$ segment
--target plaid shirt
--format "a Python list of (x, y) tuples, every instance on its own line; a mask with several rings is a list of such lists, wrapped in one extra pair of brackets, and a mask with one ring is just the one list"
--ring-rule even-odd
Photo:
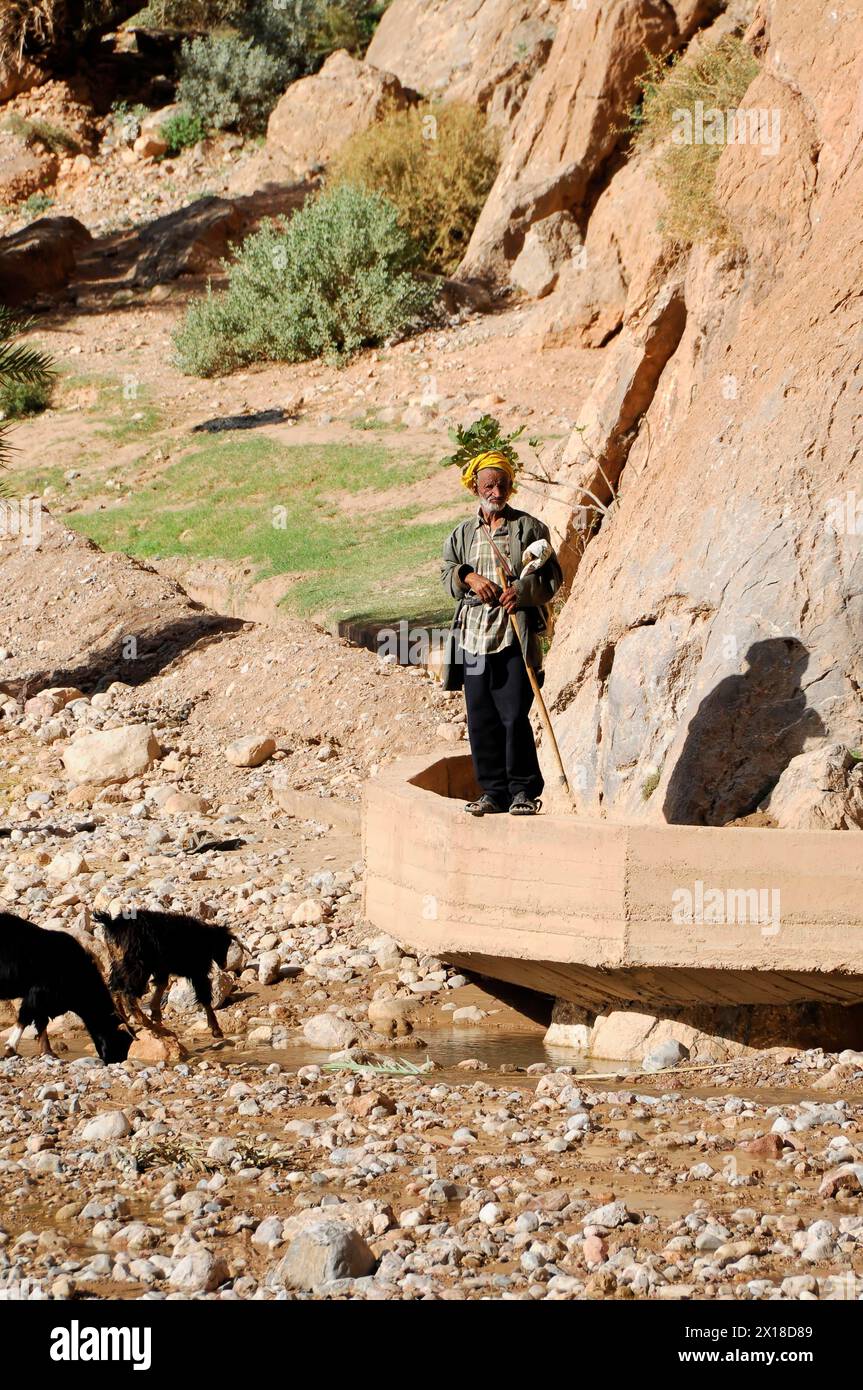
[[(465, 650), (475, 654), (492, 654), (502, 650), (516, 640), (516, 635), (508, 614), (501, 606), (485, 604), (465, 605), (462, 610), (462, 644)], [(471, 568), (477, 573), (499, 585), (499, 562), (488, 539), (488, 529), (479, 506), (477, 514), (482, 525), (477, 529), (471, 548), (469, 559)], [(510, 558), (509, 528), (504, 524), (492, 533), (494, 543), (509, 566)], [(507, 516), (506, 508), (502, 514), (505, 523)]]

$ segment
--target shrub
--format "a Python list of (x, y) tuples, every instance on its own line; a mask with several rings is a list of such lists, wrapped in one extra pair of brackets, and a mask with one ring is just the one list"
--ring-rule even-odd
[(184, 106), (194, 111), (208, 128), (222, 129), (228, 127), (251, 133), (263, 129), (275, 102), (295, 73), (290, 56), (275, 56), (252, 40), (233, 35), (190, 39), (182, 44), (177, 96)]
[(165, 0), (160, 8), (180, 26), (184, 16), (212, 12), (231, 24), (233, 32), (196, 38), (182, 44), (178, 96), (182, 103), (200, 114), (207, 126), (221, 128), (232, 126), (251, 134), (262, 130), (278, 98), (292, 81), (316, 70), (330, 53), (341, 46), (356, 52), (363, 52), (386, 5), (379, 0), (287, 0), (277, 6), (270, 0), (255, 0), (247, 6), (236, 0)]
[(733, 231), (715, 200), (714, 186), (717, 162), (724, 146), (720, 144), (671, 143), (671, 135), (675, 128), (677, 111), (694, 110), (695, 101), (726, 111), (737, 107), (760, 67), (742, 38), (729, 36), (693, 55), (676, 57), (669, 66), (656, 56), (649, 60), (642, 105), (633, 118), (636, 148), (646, 149), (660, 142), (668, 142), (658, 162), (656, 176), (668, 202), (663, 227), (671, 241), (685, 248), (698, 241), (733, 242)]
[(50, 403), (52, 394), (52, 383), (48, 381), (5, 381), (0, 382), (0, 413), (4, 419), (9, 420), (23, 418), (37, 414), (46, 409)]
[(232, 22), (237, 12), (239, 0), (152, 0), (137, 17), (136, 23), (141, 27), (151, 27), (182, 32), (190, 30), (208, 30)]
[(39, 145), (55, 153), (77, 153), (80, 148), (78, 141), (64, 128), (41, 119), (26, 119), (17, 113), (11, 113), (4, 122), (4, 128), (12, 134), (23, 140), (29, 146)]
[(418, 250), (399, 222), (397, 209), (382, 196), (344, 185), (316, 196), (287, 222), (268, 222), (244, 242), (231, 272), (227, 292), (208, 295), (191, 307), (175, 338), (178, 365), (186, 373), (204, 376), (220, 374), (254, 361), (300, 361), (318, 356), (341, 363), (366, 344), (378, 343), (428, 316), (437, 293), (435, 286), (414, 276)]
[(206, 136), (205, 124), (200, 114), (184, 111), (180, 111), (166, 120), (159, 129), (160, 136), (168, 144), (167, 155), (173, 156), (196, 144)]
[(346, 182), (383, 193), (399, 209), (400, 220), (421, 248), (426, 266), (442, 273), (450, 272), (462, 257), (498, 169), (498, 141), (479, 111), (465, 104), (453, 103), (438, 107), (427, 104), (395, 112), (349, 140), (333, 160), (328, 179), (335, 185)]
[(19, 211), (33, 219), (37, 218), (54, 206), (54, 199), (42, 192), (35, 192), (27, 197), (21, 204)]

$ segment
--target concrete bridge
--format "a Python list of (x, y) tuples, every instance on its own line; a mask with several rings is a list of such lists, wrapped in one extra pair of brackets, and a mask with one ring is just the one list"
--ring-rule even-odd
[(469, 756), (446, 755), (396, 761), (367, 784), (364, 803), (365, 913), (376, 926), (415, 950), (437, 955), (462, 968), (568, 1000), (593, 1014), (628, 1008), (676, 1018), (681, 1010), (731, 1010), (739, 1017), (740, 1006), (766, 1006), (790, 1013), (813, 1004), (855, 1023), (844, 1039), (863, 1037), (863, 973), (863, 836), (853, 832), (631, 825), (587, 819), (565, 812), (528, 817), (473, 818), (463, 813), (463, 801), (478, 793)]

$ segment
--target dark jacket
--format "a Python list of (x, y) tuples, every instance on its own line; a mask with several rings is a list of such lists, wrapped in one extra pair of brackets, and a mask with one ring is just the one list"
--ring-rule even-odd
[[(441, 677), (444, 690), (462, 689), (464, 669), (459, 652), (458, 629), (463, 603), (472, 594), (459, 579), (460, 566), (469, 563), (471, 548), (479, 523), (475, 513), (457, 526), (445, 543), (441, 575), (444, 588), (457, 601), (452, 623), (445, 646)], [(518, 595), (516, 617), (521, 642), (531, 666), (537, 673), (541, 685), (542, 649), (540, 637), (545, 627), (544, 607), (549, 603), (563, 582), (563, 573), (556, 557), (553, 553), (540, 569), (523, 579), (516, 579), (513, 585)], [(549, 529), (537, 518), (508, 506), (504, 514), (508, 525), (511, 565), (517, 575), (521, 570), (523, 553), (529, 544), (540, 539), (550, 541)]]

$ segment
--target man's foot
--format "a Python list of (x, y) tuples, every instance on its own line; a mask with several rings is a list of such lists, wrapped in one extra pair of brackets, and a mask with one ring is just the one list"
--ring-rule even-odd
[(503, 813), (504, 809), (489, 794), (484, 794), (476, 800), (467, 803), (464, 809), (469, 813), (476, 816), (481, 816), (487, 814), (496, 814)]
[(509, 813), (515, 815), (533, 815), (537, 813), (541, 807), (542, 803), (540, 799), (528, 797), (525, 792), (518, 792), (514, 797), (509, 809)]

